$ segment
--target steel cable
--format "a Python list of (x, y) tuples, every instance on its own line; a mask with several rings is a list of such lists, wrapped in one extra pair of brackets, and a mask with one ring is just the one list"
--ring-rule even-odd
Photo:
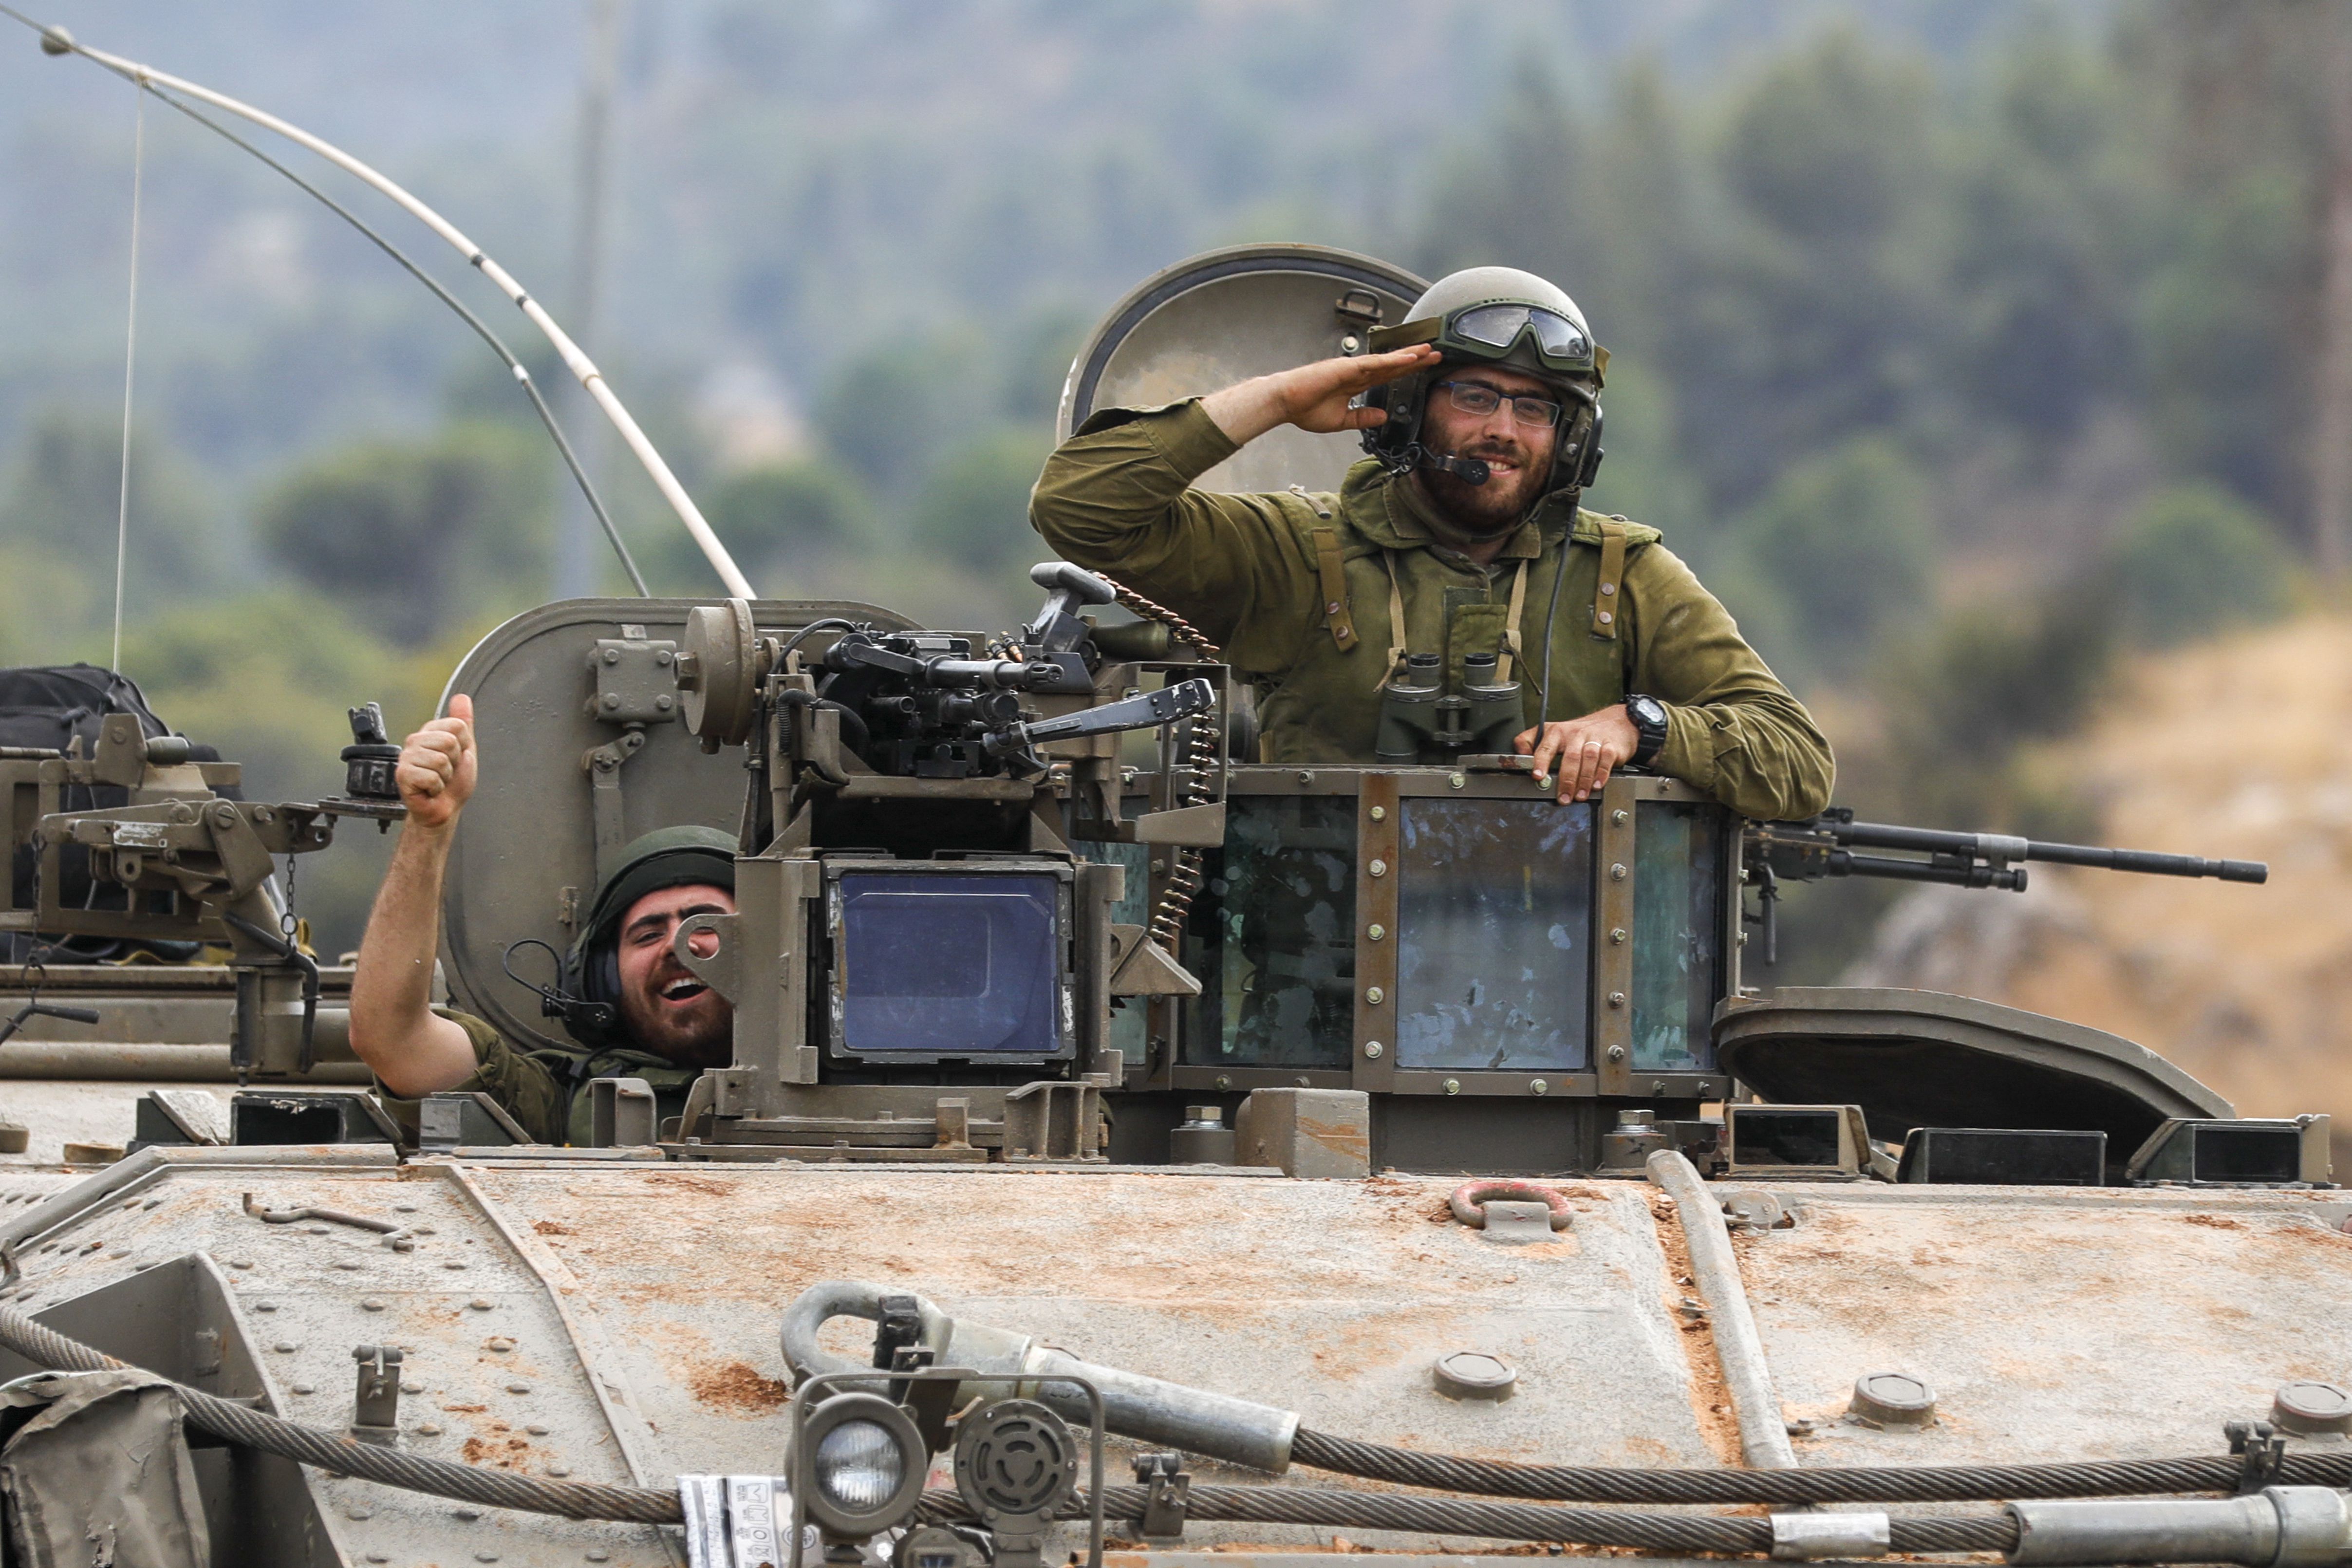
[[(1517, 1466), (1416, 1454), (1301, 1430), (1293, 1450), (1300, 1464), (1377, 1457), (1406, 1484), (1516, 1488), (1507, 1497), (1579, 1496), (1593, 1500), (1742, 1503), (1988, 1498), (2230, 1490), (2239, 1476), (2237, 1461), (2222, 1458), (2069, 1465), (1783, 1471), (1674, 1471)], [(1198, 1521), (1299, 1524), (1673, 1552), (1768, 1552), (1772, 1541), (1767, 1518), (1655, 1513), (1287, 1486), (1192, 1487), (1185, 1512)], [(341, 1475), (488, 1506), (575, 1519), (650, 1523), (683, 1522), (675, 1490), (550, 1480), (404, 1453), (299, 1424), (175, 1384), (191, 1425), (224, 1439)], [(2004, 1552), (2016, 1544), (2014, 1520), (2004, 1515), (1965, 1518), (1897, 1517), (1889, 1521), (1895, 1552)], [(0, 1346), (51, 1371), (113, 1371), (127, 1365), (0, 1302)], [(2352, 1455), (2289, 1454), (2275, 1479), (2287, 1484), (2352, 1485)], [(1141, 1519), (1149, 1491), (1137, 1486), (1105, 1489), (1106, 1517)], [(927, 1494), (921, 1511), (931, 1520), (970, 1517), (960, 1496), (944, 1489)], [(1083, 1492), (1063, 1505), (1061, 1518), (1087, 1517)], [(1459, 1479), (1441, 1484), (1425, 1479), (1440, 1470)]]
[[(683, 1523), (681, 1503), (675, 1490), (545, 1480), (487, 1468), (409, 1455), (293, 1422), (181, 1385), (174, 1385), (192, 1425), (222, 1438), (327, 1470), (406, 1489), (508, 1509), (577, 1519), (655, 1523)], [(12, 1306), (0, 1305), (0, 1346), (50, 1370), (79, 1372), (117, 1370), (127, 1364), (44, 1326)]]
[[(1183, 1511), (1188, 1521), (1298, 1524), (1678, 1552), (1769, 1553), (1773, 1528), (1768, 1517), (1642, 1513), (1278, 1486), (1195, 1487), (1187, 1494)], [(1890, 1521), (1891, 1549), (1899, 1552), (1985, 1552), (2012, 1550), (2019, 1536), (2014, 1520), (2005, 1514), (1951, 1518), (1898, 1518)], [(1149, 1492), (1139, 1486), (1105, 1489), (1105, 1518), (1129, 1521), (1142, 1518)], [(960, 1495), (943, 1488), (926, 1494), (922, 1517), (938, 1522), (973, 1517)], [(1056, 1510), (1062, 1519), (1087, 1518), (1088, 1500), (1081, 1491)]]
[[(1792, 1504), (1842, 1501), (1990, 1500), (2025, 1497), (2081, 1497), (2233, 1491), (2243, 1475), (2243, 1462), (2232, 1456), (2000, 1466), (1888, 1467), (1766, 1470), (1538, 1466), (1467, 1458), (1352, 1440), (1301, 1427), (1294, 1436), (1290, 1457), (1300, 1465), (1360, 1478), (1459, 1493), (1587, 1502)], [(2352, 1487), (2352, 1454), (2296, 1453), (2286, 1456), (2278, 1479), (2290, 1483)]]

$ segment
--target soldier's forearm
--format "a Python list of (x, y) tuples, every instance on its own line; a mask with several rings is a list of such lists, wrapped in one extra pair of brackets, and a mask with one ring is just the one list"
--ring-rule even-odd
[(1259, 376), (1202, 397), (1202, 409), (1236, 446), (1244, 445), (1289, 421), (1291, 416), (1276, 376)]
[(430, 1011), (432, 974), (436, 954), (440, 895), (455, 825), (429, 828), (412, 823), (404, 825), (364, 933), (352, 981), (350, 1039), (354, 1051), (394, 1093), (411, 1097), (449, 1088), (474, 1071), (475, 1053), (462, 1028)]

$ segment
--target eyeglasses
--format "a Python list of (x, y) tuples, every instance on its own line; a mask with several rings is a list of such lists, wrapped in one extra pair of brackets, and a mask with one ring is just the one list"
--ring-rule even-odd
[(1490, 416), (1506, 403), (1510, 404), (1512, 417), (1517, 424), (1549, 429), (1558, 425), (1563, 406), (1557, 402), (1528, 395), (1507, 395), (1484, 383), (1449, 380), (1433, 384), (1446, 390), (1453, 406), (1464, 413), (1481, 417)]

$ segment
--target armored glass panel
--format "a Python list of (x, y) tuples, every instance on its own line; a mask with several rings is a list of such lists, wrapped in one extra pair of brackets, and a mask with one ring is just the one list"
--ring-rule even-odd
[(1779, 1110), (1756, 1107), (1737, 1107), (1732, 1113), (1734, 1120), (1732, 1158), (1737, 1165), (1779, 1165), (1833, 1168), (1840, 1163), (1840, 1128), (1843, 1113), (1835, 1110)]
[(1632, 1063), (1636, 1072), (1713, 1070), (1715, 1063), (1711, 1037), (1712, 1014), (1721, 992), (1723, 813), (1713, 805), (1647, 800), (1637, 806), (1634, 910)]
[(914, 874), (845, 872), (835, 889), (837, 933), (833, 984), (838, 1050), (854, 1056), (917, 1051), (928, 1055), (1051, 1054), (1058, 1050), (1059, 883), (1053, 876), (1024, 873)]
[(2208, 1125), (2193, 1128), (2195, 1181), (2278, 1183), (2295, 1181), (2300, 1173), (2301, 1129), (2292, 1126), (2253, 1127), (2220, 1127)]
[(1569, 1070), (1588, 1067), (1592, 873), (1592, 807), (1537, 801), (1407, 799), (1401, 805), (1396, 1059), (1402, 1068)]
[[(1149, 871), (1150, 847), (1144, 845), (1080, 840), (1076, 847), (1084, 858), (1122, 866), (1126, 873), (1122, 897), (1110, 907), (1112, 921), (1149, 929), (1150, 914)], [(1112, 1006), (1106, 1040), (1108, 1048), (1122, 1051), (1126, 1062), (1138, 1065), (1146, 1059), (1148, 1008), (1142, 998), (1129, 998)]]
[(1202, 981), (1202, 995), (1187, 1005), (1183, 1061), (1201, 1066), (1347, 1068), (1352, 1050), (1357, 826), (1354, 796), (1234, 796), (1229, 798), (1225, 846), (1207, 858), (1206, 882), (1195, 904), (1186, 947), (1188, 967)]

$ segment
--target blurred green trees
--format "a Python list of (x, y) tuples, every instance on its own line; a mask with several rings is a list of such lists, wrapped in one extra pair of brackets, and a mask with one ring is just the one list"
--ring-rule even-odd
[(518, 581), (544, 582), (551, 495), (545, 444), (510, 425), (477, 421), (456, 424), (424, 440), (362, 443), (298, 468), (264, 496), (257, 510), (256, 533), (273, 568), (349, 604), (383, 635), (404, 647), (415, 647), (505, 597)]

